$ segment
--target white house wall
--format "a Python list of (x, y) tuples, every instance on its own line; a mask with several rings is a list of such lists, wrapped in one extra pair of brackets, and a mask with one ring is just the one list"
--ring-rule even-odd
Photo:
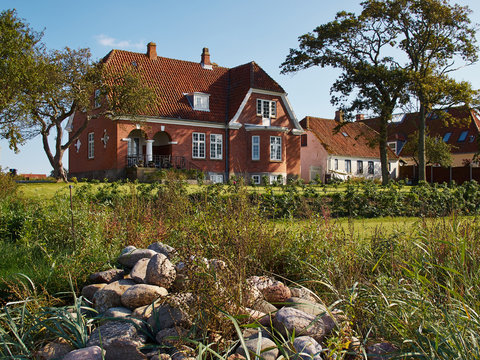
[[(328, 159), (328, 173), (332, 174), (332, 177), (337, 179), (346, 180), (353, 177), (361, 177), (369, 179), (381, 179), (381, 166), (380, 159), (355, 157), (335, 156), (330, 155)], [(399, 171), (399, 160), (390, 160), (390, 177), (394, 179), (398, 177)], [(373, 160), (374, 164), (374, 174), (368, 174), (368, 162)], [(357, 161), (363, 161), (363, 173), (358, 173)], [(346, 171), (346, 160), (351, 160), (351, 170), (348, 174)], [(335, 159), (339, 160), (338, 161), (338, 170), (335, 169)]]

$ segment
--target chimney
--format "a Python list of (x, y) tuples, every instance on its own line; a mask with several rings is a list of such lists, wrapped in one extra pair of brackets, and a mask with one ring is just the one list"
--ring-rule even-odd
[(157, 59), (156, 44), (153, 42), (151, 42), (147, 44), (147, 55), (150, 60), (155, 60)]
[(343, 115), (343, 111), (339, 110), (338, 109), (335, 113), (335, 121), (339, 122), (343, 122), (344, 120)]
[(357, 114), (356, 117), (356, 121), (360, 121), (364, 120), (365, 117), (364, 114)]
[(201, 57), (201, 64), (202, 68), (211, 70), (213, 68), (210, 59), (209, 49), (207, 48), (203, 48), (203, 49)]

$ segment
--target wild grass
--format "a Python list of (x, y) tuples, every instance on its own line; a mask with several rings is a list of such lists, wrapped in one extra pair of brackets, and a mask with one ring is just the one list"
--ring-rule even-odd
[[(0, 246), (6, 260), (0, 263), (0, 271), (3, 287), (0, 333), (5, 345), (2, 355), (15, 354), (19, 358), (36, 349), (48, 338), (68, 333), (72, 344), (81, 348), (92, 324), (88, 319), (70, 318), (62, 306), (79, 300), (70, 295), (62, 300), (58, 298), (72, 288), (77, 294), (89, 273), (116, 265), (115, 258), (124, 245), (144, 246), (155, 241), (163, 241), (177, 248), (179, 255), (176, 260), (190, 261), (204, 257), (223, 260), (227, 265), (226, 271), (214, 272), (199, 261), (187, 278), (200, 280), (186, 283), (196, 296), (197, 346), (204, 356), (225, 357), (230, 345), (212, 348), (209, 334), (217, 332), (227, 337), (235, 336), (237, 326), (244, 326), (243, 318), (236, 323), (217, 310), (222, 309), (233, 315), (240, 314), (245, 279), (251, 275), (270, 274), (313, 290), (324, 302), (342, 310), (349, 320), (348, 329), (340, 328), (324, 346), (344, 359), (349, 336), (356, 335), (364, 345), (384, 339), (395, 343), (401, 350), (403, 358), (412, 357), (423, 359), (479, 359), (480, 307), (480, 226), (476, 216), (463, 217), (421, 218), (333, 220), (327, 210), (308, 213), (306, 219), (274, 221), (265, 217), (261, 203), (252, 202), (250, 189), (238, 184), (227, 186), (207, 186), (194, 193), (176, 179), (168, 179), (165, 185), (107, 185), (100, 189), (95, 185), (77, 188), (73, 198), (73, 212), (65, 194), (57, 194), (47, 203), (15, 196), (15, 186), (0, 199)], [(35, 285), (35, 291), (25, 291), (32, 285), (21, 285), (11, 276), (22, 271)], [(42, 332), (32, 325), (41, 323), (47, 331)]]

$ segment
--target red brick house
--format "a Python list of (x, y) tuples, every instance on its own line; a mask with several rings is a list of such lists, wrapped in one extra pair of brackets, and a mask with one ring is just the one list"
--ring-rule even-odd
[[(378, 133), (368, 126), (361, 122), (344, 122), (341, 112), (337, 111), (334, 119), (329, 119), (307, 116), (300, 123), (306, 132), (301, 138), (301, 176), (304, 181), (309, 182), (319, 177), (322, 182), (333, 178), (343, 180), (355, 177), (370, 179), (381, 179), (381, 166), (379, 149), (377, 141)], [(398, 175), (399, 160), (396, 155), (388, 148), (388, 162), (390, 177), (395, 179)]]
[[(134, 123), (126, 116), (114, 120), (103, 118), (91, 121), (86, 130), (69, 151), (69, 175), (78, 177), (119, 179), (125, 177), (127, 168), (191, 168), (203, 171), (207, 178), (215, 182), (222, 182), (234, 175), (244, 176), (250, 181), (259, 182), (263, 175), (273, 178), (281, 175), (283, 179), (300, 176), (300, 136), (303, 132), (294, 114), (284, 89), (254, 62), (231, 68), (221, 67), (211, 62), (208, 49), (204, 48), (199, 63), (172, 59), (157, 56), (155, 43), (148, 43), (146, 54), (117, 50), (112, 50), (103, 60), (108, 68), (121, 69), (125, 66), (132, 66), (140, 72), (143, 81), (155, 90), (156, 102), (149, 111), (141, 116), (141, 125)], [(74, 128), (84, 114), (76, 113), (67, 126), (67, 130)]]

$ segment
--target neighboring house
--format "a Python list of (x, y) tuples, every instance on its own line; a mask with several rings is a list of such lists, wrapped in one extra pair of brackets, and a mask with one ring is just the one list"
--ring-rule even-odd
[[(330, 178), (335, 178), (344, 180), (354, 177), (361, 177), (370, 179), (381, 178), (381, 166), (378, 145), (375, 140), (378, 136), (377, 132), (361, 122), (344, 122), (341, 112), (337, 111), (334, 119), (326, 119), (307, 116), (300, 123), (307, 133), (302, 135), (301, 150), (301, 177), (307, 182), (314, 180), (318, 177), (322, 180)], [(398, 159), (396, 155), (388, 150), (390, 176), (395, 179), (398, 175)]]
[[(426, 126), (428, 134), (433, 137), (438, 137), (453, 147), (451, 151), (453, 163), (451, 167), (460, 167), (472, 163), (473, 156), (478, 152), (478, 138), (480, 134), (480, 115), (478, 110), (463, 108), (452, 108), (447, 110), (441, 110), (427, 114), (426, 121)], [(393, 151), (399, 156), (402, 162), (407, 165), (413, 165), (414, 162), (410, 154), (405, 154), (402, 150), (409, 136), (418, 130), (419, 113), (396, 114), (387, 126), (388, 135), (388, 144)], [(375, 129), (379, 129), (375, 118), (362, 120), (362, 122)], [(476, 162), (473, 166), (479, 166)]]
[[(141, 115), (141, 124), (132, 122), (128, 117), (120, 117), (114, 120), (103, 118), (91, 121), (79, 140), (69, 149), (69, 176), (116, 179), (125, 177), (127, 168), (170, 168), (197, 169), (203, 171), (210, 181), (223, 182), (233, 175), (245, 176), (248, 181), (260, 182), (263, 176), (276, 180), (280, 175), (283, 179), (300, 176), (300, 136), (303, 132), (296, 118), (282, 87), (254, 62), (231, 68), (220, 67), (211, 62), (208, 49), (204, 48), (199, 63), (172, 59), (157, 56), (155, 43), (148, 43), (146, 54), (117, 50), (112, 50), (103, 60), (107, 69), (119, 70), (128, 65), (138, 71), (145, 82), (156, 92), (156, 103), (151, 106), (152, 112)], [(67, 130), (73, 130), (84, 115), (77, 112), (67, 126)]]

